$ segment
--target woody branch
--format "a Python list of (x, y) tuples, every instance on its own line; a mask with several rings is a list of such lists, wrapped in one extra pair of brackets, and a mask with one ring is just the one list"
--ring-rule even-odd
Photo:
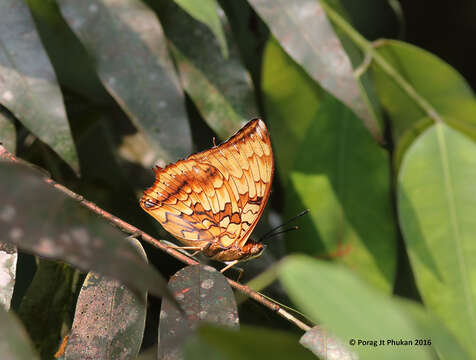
[[(44, 181), (70, 197), (100, 216), (106, 219), (123, 231), (141, 238), (142, 240), (163, 251), (180, 261), (188, 265), (195, 265), (199, 262), (164, 244), (157, 239), (143, 231), (106, 211), (95, 204), (87, 200), (82, 196), (49, 178), (45, 178)], [(247, 286), (227, 278), (227, 280), (232, 287), (240, 291), (254, 300), (268, 308), (295, 325), (304, 331), (308, 331), (310, 327), (277, 304), (269, 300), (259, 293)], [(30, 164), (18, 158), (8, 151), (0, 143), (0, 159), (5, 159), (13, 162), (20, 163), (30, 166)]]

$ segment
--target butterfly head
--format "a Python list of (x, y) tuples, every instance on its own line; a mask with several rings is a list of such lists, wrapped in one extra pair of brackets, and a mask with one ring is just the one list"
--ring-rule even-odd
[(249, 255), (243, 260), (248, 260), (260, 257), (264, 251), (266, 247), (267, 246), (259, 242), (250, 241), (245, 245), (244, 252)]

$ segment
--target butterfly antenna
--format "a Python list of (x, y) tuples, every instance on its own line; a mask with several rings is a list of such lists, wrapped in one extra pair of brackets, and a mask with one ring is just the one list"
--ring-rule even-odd
[[(286, 225), (302, 216), (306, 215), (311, 210), (307, 209), (303, 211), (290, 219), (286, 221), (280, 225), (275, 227), (266, 233), (262, 236), (261, 235), (260, 241), (266, 238), (268, 238), (277, 230), (285, 226)], [(278, 234), (292, 230), (298, 230), (294, 228), (291, 228), (277, 233)]]
[(298, 230), (300, 228), (297, 226), (295, 226), (290, 228), (282, 230), (272, 233), (271, 233), (267, 236), (266, 237), (262, 237), (260, 241), (263, 241), (274, 237), (278, 235), (292, 231)]

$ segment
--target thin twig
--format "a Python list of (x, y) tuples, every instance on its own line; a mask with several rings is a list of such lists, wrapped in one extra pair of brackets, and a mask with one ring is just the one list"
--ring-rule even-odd
[[(197, 265), (197, 261), (183, 254), (175, 249), (169, 247), (150, 235), (99, 207), (95, 204), (87, 200), (82, 196), (49, 178), (44, 178), (45, 182), (51, 185), (63, 193), (67, 195), (100, 216), (106, 219), (123, 231), (127, 233), (139, 236), (142, 240), (163, 251), (180, 261), (188, 265)], [(297, 326), (304, 331), (308, 331), (311, 327), (304, 323), (275, 303), (267, 299), (257, 292), (245, 285), (239, 283), (227, 278), (230, 285), (236, 289), (242, 292), (257, 302), (268, 308)], [(8, 151), (0, 144), (0, 159), (4, 158), (13, 162), (22, 163), (28, 165), (32, 165), (16, 157)]]
[(320, 2), (321, 5), (329, 19), (343, 31), (356, 45), (360, 47), (365, 54), (366, 57), (370, 56), (375, 64), (380, 67), (382, 71), (394, 81), (426, 114), (437, 123), (439, 123), (443, 121), (438, 111), (434, 108), (432, 104), (423, 97), (385, 58), (376, 51), (374, 45), (359, 33), (337, 12), (331, 7), (324, 2)]

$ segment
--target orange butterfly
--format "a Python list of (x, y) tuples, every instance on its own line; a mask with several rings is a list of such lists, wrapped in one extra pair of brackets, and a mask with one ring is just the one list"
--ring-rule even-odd
[(212, 259), (229, 263), (222, 272), (239, 262), (260, 256), (264, 249), (262, 244), (249, 239), (266, 205), (270, 192), (274, 170), (274, 162), (270, 138), (264, 122), (260, 119), (253, 119), (234, 135), (222, 144), (205, 151), (191, 155), (187, 158), (168, 165), (164, 168), (155, 167), (156, 181), (146, 192), (140, 201), (141, 207), (158, 221), (170, 233), (184, 244), (183, 249), (200, 251)]

